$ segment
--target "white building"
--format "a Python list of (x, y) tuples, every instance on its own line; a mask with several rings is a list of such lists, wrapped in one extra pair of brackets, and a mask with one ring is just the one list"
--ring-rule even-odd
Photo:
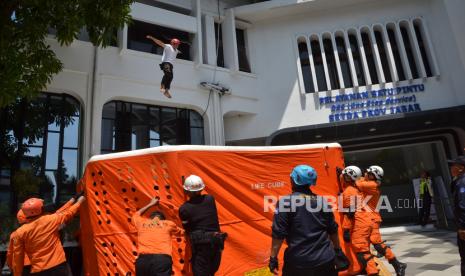
[[(448, 188), (440, 184), (450, 182), (445, 160), (463, 153), (465, 142), (465, 92), (465, 21), (463, 0), (276, 0), (266, 1), (230, 0), (209, 0), (143, 0), (132, 5), (133, 24), (119, 31), (116, 46), (103, 49), (94, 47), (88, 42), (79, 40), (64, 49), (50, 36), (49, 42), (64, 64), (64, 70), (55, 77), (46, 92), (69, 94), (79, 102), (81, 110), (76, 161), (78, 175), (91, 155), (165, 144), (196, 143), (212, 145), (274, 145), (337, 141), (343, 145), (347, 161), (364, 167), (376, 163), (383, 166), (386, 172), (384, 192), (391, 196), (399, 209), (391, 216), (395, 219), (417, 216), (413, 201), (405, 203), (402, 198), (414, 198), (412, 180), (423, 170), (428, 170), (437, 180), (439, 197), (447, 198)], [(181, 49), (184, 53), (174, 62), (173, 99), (168, 99), (158, 91), (163, 72), (157, 67), (161, 60), (160, 49), (144, 38), (148, 33), (167, 42), (175, 36), (185, 42)], [(201, 88), (200, 82), (218, 83), (229, 89), (230, 94), (223, 95)]]

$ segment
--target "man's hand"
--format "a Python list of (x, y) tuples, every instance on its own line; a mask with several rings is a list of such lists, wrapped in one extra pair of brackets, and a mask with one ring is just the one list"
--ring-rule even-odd
[(458, 233), (459, 239), (464, 240), (465, 240), (465, 229), (458, 229)]
[(343, 234), (343, 238), (345, 242), (349, 243), (351, 239), (350, 234), (350, 230), (348, 229), (344, 229)]
[(269, 264), (269, 268), (272, 274), (273, 273), (274, 275), (278, 275), (279, 271), (279, 265), (277, 257), (272, 257), (270, 256)]
[(77, 203), (81, 203), (85, 201), (87, 199), (83, 196), (80, 196), (77, 201)]
[(150, 202), (150, 206), (151, 204), (152, 206), (158, 204), (159, 202), (159, 197), (157, 196), (153, 198), (152, 198)]
[(150, 35), (147, 35), (146, 38), (148, 39), (152, 39), (154, 38)]

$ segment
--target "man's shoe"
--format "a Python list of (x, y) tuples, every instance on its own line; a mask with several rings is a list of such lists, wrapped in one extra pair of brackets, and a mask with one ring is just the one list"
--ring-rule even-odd
[(405, 272), (407, 267), (407, 264), (399, 262), (397, 259), (394, 259), (390, 261), (389, 260), (390, 264), (394, 267), (397, 276), (405, 276)]

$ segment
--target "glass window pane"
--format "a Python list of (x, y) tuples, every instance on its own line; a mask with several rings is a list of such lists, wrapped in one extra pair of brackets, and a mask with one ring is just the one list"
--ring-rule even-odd
[(197, 127), (203, 127), (203, 119), (199, 113), (191, 110), (190, 113), (190, 126)]
[(204, 132), (203, 128), (191, 128), (191, 141), (190, 141), (192, 145), (203, 145), (204, 143)]
[(310, 64), (309, 55), (308, 51), (307, 44), (304, 40), (303, 42), (298, 42), (298, 47), (299, 53), (300, 63), (305, 90), (306, 93), (315, 92), (313, 84), (312, 74)]
[(159, 128), (158, 126), (150, 126), (150, 139), (158, 139), (158, 140), (160, 139)]
[(150, 140), (150, 147), (155, 147), (160, 146), (160, 141), (158, 140)]
[(26, 147), (25, 149), (26, 151), (24, 155), (21, 159), (21, 162), (20, 167), (26, 169), (32, 169), (36, 172), (40, 170), (42, 161), (42, 151), (43, 151), (41, 147)]
[(76, 178), (77, 177), (78, 165), (78, 151), (76, 150), (70, 150), (64, 149), (62, 154), (63, 166), (62, 171), (63, 169), (62, 180), (64, 182), (66, 182)]
[(365, 79), (365, 77), (363, 71), (363, 67), (361, 58), (361, 54), (357, 39), (355, 35), (356, 34), (349, 34), (349, 41), (353, 57), (354, 65), (356, 73), (359, 86), (363, 86), (366, 84)]
[(64, 129), (64, 141), (63, 143), (64, 147), (71, 147), (76, 148), (78, 147), (79, 135), (79, 117), (78, 117), (72, 116), (74, 117), (70, 117), (67, 119), (68, 123)]
[(49, 132), (48, 134), (46, 158), (46, 169), (53, 169), (53, 170), (57, 169), (58, 163), (59, 140), (59, 133), (51, 133)]
[(79, 101), (74, 98), (70, 97), (66, 96), (68, 97), (65, 97), (65, 114), (68, 116), (80, 116), (80, 105)]
[(106, 104), (105, 104), (103, 108), (102, 115), (103, 118), (114, 119), (116, 118), (115, 112), (116, 114), (116, 104), (115, 102), (111, 102)]
[(394, 31), (392, 28), (388, 28), (387, 31), (390, 42), (391, 48), (393, 52), (394, 59), (399, 79), (400, 80), (406, 80), (406, 78), (404, 72), (399, 50), (398, 45), (397, 39), (395, 35)]
[(156, 107), (150, 107), (149, 112), (149, 123), (152, 125), (159, 125), (160, 123), (160, 108)]
[(162, 108), (162, 124), (161, 133), (162, 137), (163, 145), (167, 144), (174, 145), (176, 144), (176, 113), (176, 109), (172, 108)]
[[(34, 138), (35, 137), (29, 137), (29, 138), (24, 138), (23, 140), (23, 144), (30, 145), (38, 146), (42, 146), (43, 144), (43, 137), (39, 137), (35, 139)], [(33, 139), (28, 139), (31, 138)]]
[(311, 43), (311, 48), (314, 61), (314, 65), (316, 74), (317, 82), (319, 91), (326, 91), (327, 89), (326, 81), (323, 62), (322, 57), (319, 41), (317, 40), (312, 40)]
[(132, 150), (146, 148), (148, 147), (149, 138), (148, 137), (148, 128), (149, 127), (141, 125), (143, 126), (133, 126), (131, 136), (131, 148)]
[(364, 32), (361, 33), (362, 42), (364, 49), (367, 62), (372, 84), (378, 84), (379, 82), (377, 74), (377, 71), (375, 63), (375, 59), (372, 46), (372, 42), (368, 33)]
[(390, 68), (389, 68), (387, 52), (384, 46), (384, 42), (382, 32), (377, 30), (374, 32), (376, 43), (377, 44), (383, 70), (386, 82), (392, 82), (392, 78), (390, 72)]
[(412, 45), (410, 38), (410, 36), (408, 32), (407, 27), (401, 25), (400, 29), (404, 44), (410, 68), (412, 75), (413, 78), (415, 79), (419, 77), (419, 73), (418, 72), (417, 67), (414, 56)]
[(344, 83), (346, 88), (351, 87), (353, 87), (348, 56), (346, 48), (346, 45), (343, 37), (336, 37), (335, 40), (338, 54), (340, 62), (341, 67), (341, 71), (343, 76)]
[(56, 171), (46, 171), (45, 175), (46, 177), (46, 183), (43, 188), (42, 186), (41, 193), (42, 197), (47, 205), (48, 202), (49, 203), (56, 203), (57, 190), (57, 186)]
[(49, 112), (48, 125), (48, 129), (52, 131), (59, 131), (60, 129), (60, 119), (62, 112), (63, 102), (61, 97), (53, 96), (51, 96), (49, 100)]
[(102, 122), (101, 144), (101, 148), (107, 150), (114, 150), (115, 148), (114, 138), (115, 134), (115, 121), (113, 120), (103, 119)]

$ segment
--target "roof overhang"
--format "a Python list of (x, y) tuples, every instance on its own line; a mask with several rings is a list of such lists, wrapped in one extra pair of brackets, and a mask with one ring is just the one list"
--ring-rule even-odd
[(250, 22), (255, 22), (275, 18), (298, 15), (299, 14), (306, 14), (331, 9), (338, 9), (354, 5), (363, 3), (381, 1), (379, 0), (273, 0), (247, 5), (241, 6), (234, 8), (234, 13), (237, 18)]

